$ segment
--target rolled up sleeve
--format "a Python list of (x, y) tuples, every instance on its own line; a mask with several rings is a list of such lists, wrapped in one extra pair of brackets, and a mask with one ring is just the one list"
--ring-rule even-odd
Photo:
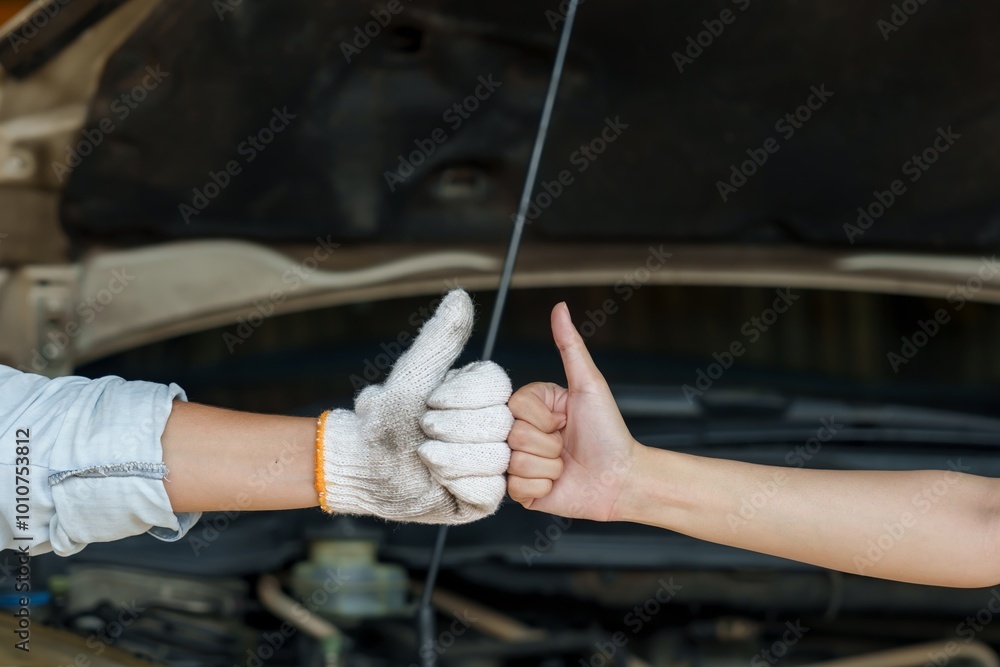
[(32, 554), (54, 551), (61, 556), (77, 553), (90, 543), (112, 541), (147, 532), (164, 541), (179, 540), (201, 517), (196, 513), (173, 513), (164, 484), (168, 472), (163, 461), (160, 439), (175, 400), (187, 400), (183, 390), (176, 385), (126, 381), (115, 376), (93, 380), (77, 377), (50, 379), (0, 366), (0, 517), (0, 539), (4, 548), (29, 545)]

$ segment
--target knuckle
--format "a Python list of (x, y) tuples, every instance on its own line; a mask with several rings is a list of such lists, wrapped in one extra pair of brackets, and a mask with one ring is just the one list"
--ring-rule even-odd
[(531, 455), (521, 451), (515, 451), (511, 453), (509, 465), (508, 469), (518, 475), (529, 472)]
[(563, 425), (563, 421), (564, 417), (553, 413), (549, 416), (548, 433), (554, 433), (560, 429)]
[(509, 476), (507, 485), (508, 493), (514, 501), (521, 502), (528, 497), (524, 492), (523, 483), (525, 480), (516, 476), (513, 475)]
[(553, 465), (554, 469), (554, 478), (560, 478), (564, 470), (565, 466), (564, 461), (560, 458), (556, 458), (558, 459), (553, 459), (554, 463)]
[(515, 420), (510, 430), (508, 437), (508, 443), (512, 449), (524, 449), (528, 444), (528, 435), (530, 427), (527, 423), (521, 420)]
[(509, 409), (516, 415), (518, 414), (522, 414), (525, 409), (528, 396), (525, 392), (526, 388), (522, 388), (513, 394), (509, 399), (507, 404)]

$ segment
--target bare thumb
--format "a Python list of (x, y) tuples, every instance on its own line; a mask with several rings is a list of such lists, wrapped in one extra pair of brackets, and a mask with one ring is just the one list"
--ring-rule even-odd
[(581, 390), (587, 388), (600, 388), (604, 390), (609, 390), (607, 384), (603, 376), (593, 361), (583, 340), (573, 323), (566, 302), (556, 305), (552, 312), (551, 321), (553, 337), (561, 355), (570, 390)]

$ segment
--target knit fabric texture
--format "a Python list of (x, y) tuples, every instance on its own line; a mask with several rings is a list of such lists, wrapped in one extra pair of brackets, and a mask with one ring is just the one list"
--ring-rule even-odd
[(323, 509), (332, 513), (379, 516), (386, 519), (429, 524), (463, 524), (494, 514), (505, 495), (510, 450), (506, 440), (514, 420), (506, 404), (512, 393), (511, 381), (504, 370), (492, 362), (478, 362), (450, 371), (470, 336), (475, 315), (471, 299), (462, 289), (448, 293), (409, 349), (398, 360), (385, 383), (368, 387), (356, 398), (354, 411), (334, 410), (321, 417), (317, 435), (317, 485)]

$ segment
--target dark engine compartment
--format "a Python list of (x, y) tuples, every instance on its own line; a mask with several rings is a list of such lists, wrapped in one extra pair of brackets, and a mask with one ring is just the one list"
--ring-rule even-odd
[[(535, 241), (631, 239), (810, 244), (975, 251), (996, 246), (1000, 233), (996, 184), (1000, 176), (1000, 47), (995, 38), (1000, 9), (995, 3), (762, 2), (734, 0), (691, 3), (587, 2), (581, 6), (540, 174), (551, 200), (539, 197), (528, 235)], [(161, 5), (110, 60), (89, 113), (92, 129), (109, 119), (116, 128), (69, 177), (62, 207), (63, 223), (79, 244), (220, 236), (276, 241), (307, 241), (331, 233), (341, 240), (497, 241), (506, 239), (530, 152), (566, 3), (397, 1), (392, 14), (385, 4), (353, 0), (331, 3), (179, 0)], [(860, 207), (870, 211), (876, 225), (852, 235), (843, 225), (858, 223)], [(159, 66), (161, 75), (133, 101), (130, 91)], [(227, 178), (230, 162), (240, 170)]]
[[(47, 622), (85, 640), (87, 661), (113, 647), (166, 664), (189, 666), (331, 665), (334, 652), (364, 667), (415, 665), (430, 650), (443, 666), (540, 667), (631, 665), (705, 666), (803, 664), (934, 640), (921, 664), (997, 664), (986, 659), (948, 661), (944, 646), (1000, 645), (993, 590), (945, 590), (843, 575), (638, 526), (568, 522), (506, 504), (495, 517), (451, 532), (440, 585), (465, 599), (439, 607), (438, 633), (428, 645), (416, 633), (413, 604), (433, 547), (434, 529), (302, 512), (209, 514), (183, 541), (167, 545), (147, 536), (89, 548), (70, 560), (44, 556), (33, 563)], [(582, 3), (542, 167), (527, 243), (627, 241), (814, 246), (991, 254), (999, 243), (1000, 5), (993, 3), (729, 0), (697, 3)], [(79, 255), (96, 246), (217, 237), (277, 243), (328, 237), (347, 242), (494, 243), (508, 238), (566, 3), (345, 1), (177, 0), (161, 4), (110, 60), (88, 114), (87, 131), (102, 127), (102, 140), (67, 179), (59, 216)], [(978, 474), (1000, 476), (997, 433), (945, 426), (930, 436), (912, 423), (887, 425), (853, 414), (849, 401), (988, 416), (998, 414), (997, 308), (971, 303), (925, 351), (896, 374), (884, 357), (941, 305), (931, 299), (815, 291), (721, 382), (706, 413), (674, 412), (678, 392), (770, 297), (768, 290), (650, 286), (590, 340), (637, 435), (659, 446), (781, 465), (817, 424), (784, 421), (798, 395), (838, 411), (851, 427), (808, 466), (850, 468), (942, 468), (958, 457)], [(221, 329), (167, 341), (89, 364), (80, 373), (180, 383), (195, 400), (234, 408), (310, 415), (353, 398), (353, 382), (431, 299), (410, 298), (272, 318), (239, 351), (226, 353)], [(600, 307), (608, 289), (550, 289), (514, 293), (497, 358), (520, 383), (562, 376), (543, 324), (551, 304), (568, 297), (579, 314)], [(345, 632), (337, 647), (286, 627), (262, 602), (261, 585), (272, 575), (316, 613), (327, 613)], [(496, 635), (507, 620), (528, 633), (515, 640)], [(363, 589), (339, 584), (339, 566), (350, 570)], [(860, 208), (878, 222), (854, 235)]]
[[(534, 666), (803, 664), (936, 640), (940, 647), (921, 649), (926, 664), (950, 641), (964, 649), (1000, 642), (993, 619), (996, 590), (957, 590), (910, 585), (836, 573), (637, 525), (570, 521), (530, 511), (508, 501), (494, 517), (450, 531), (439, 586), (463, 599), (438, 613), (437, 632), (429, 645), (416, 634), (414, 585), (424, 580), (435, 536), (435, 528), (325, 515), (317, 511), (208, 514), (181, 542), (166, 544), (145, 535), (113, 544), (95, 544), (68, 560), (47, 555), (33, 560), (36, 581), (51, 581), (50, 623), (67, 628), (98, 647), (113, 646), (173, 665), (211, 666), (324, 665), (324, 644), (298, 631), (282, 632), (282, 620), (264, 609), (257, 587), (272, 575), (314, 612), (331, 614), (348, 638), (342, 664), (409, 667), (431, 650), (442, 665)], [(1000, 431), (967, 432), (958, 424), (932, 428), (913, 419), (943, 408), (972, 410), (960, 422), (995, 414), (1000, 355), (983, 353), (1000, 322), (996, 307), (970, 303), (939, 338), (897, 376), (889, 372), (881, 347), (941, 305), (935, 300), (830, 292), (803, 292), (801, 300), (712, 391), (713, 403), (693, 411), (678, 391), (773, 293), (763, 289), (646, 286), (588, 340), (637, 438), (649, 444), (707, 455), (774, 464), (833, 468), (946, 469), (953, 460), (981, 475), (1000, 476)], [(196, 401), (243, 409), (311, 415), (335, 405), (348, 406), (369, 361), (383, 367), (384, 343), (413, 328), (439, 297), (430, 295), (272, 318), (234, 354), (225, 347), (222, 330), (208, 331), (134, 350), (81, 368), (80, 373), (179, 382)], [(558, 356), (540, 322), (555, 299), (567, 298), (576, 313), (590, 312), (609, 296), (611, 287), (514, 291), (509, 307), (518, 314), (502, 327), (497, 356), (517, 385), (540, 379), (562, 381)], [(821, 419), (833, 419), (845, 427), (820, 450), (789, 458), (815, 435)], [(915, 406), (889, 425), (855, 409), (862, 404)], [(495, 621), (483, 608), (533, 632), (517, 641), (494, 637)], [(877, 313), (862, 332), (843, 314), (862, 310)], [(685, 314), (684, 331), (673, 331), (669, 311)], [(356, 549), (376, 551), (376, 559), (357, 564)], [(477, 293), (477, 305), (488, 312), (493, 294)], [(797, 355), (788, 354), (792, 340), (812, 341)], [(335, 553), (325, 559), (314, 555), (318, 545)], [(142, 609), (126, 627), (120, 616)], [(843, 348), (831, 355), (829, 340), (840, 340)], [(479, 328), (469, 350), (476, 350), (483, 334)]]

